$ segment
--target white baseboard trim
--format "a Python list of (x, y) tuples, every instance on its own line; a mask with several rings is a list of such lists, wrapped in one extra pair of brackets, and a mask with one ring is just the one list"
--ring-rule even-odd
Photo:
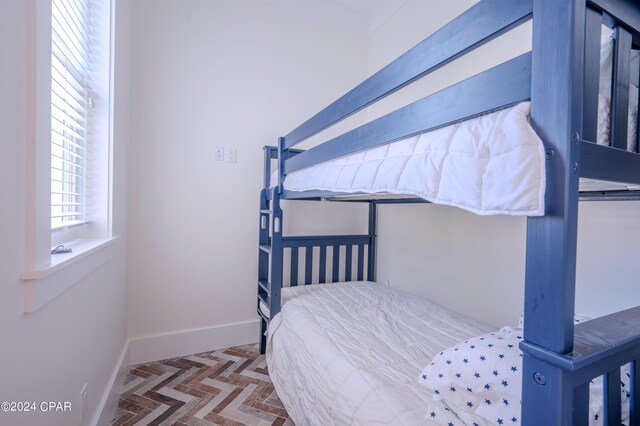
[(108, 387), (105, 391), (102, 397), (95, 414), (93, 420), (90, 424), (94, 426), (106, 426), (110, 425), (123, 389), (127, 373), (130, 365), (130, 341), (127, 340), (124, 346), (118, 361), (111, 376)]
[(258, 341), (259, 329), (259, 319), (243, 322), (211, 327), (137, 338), (130, 339), (130, 365), (151, 362), (159, 360), (215, 350), (254, 343)]

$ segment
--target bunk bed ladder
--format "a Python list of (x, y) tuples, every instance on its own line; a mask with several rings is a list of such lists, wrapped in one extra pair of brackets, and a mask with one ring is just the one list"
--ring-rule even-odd
[[(279, 298), (281, 285), (272, 286), (272, 282), (280, 277), (280, 283), (282, 275), (281, 267), (273, 271), (272, 264), (281, 265), (282, 249), (278, 246), (282, 216), (282, 212), (279, 205), (279, 197), (275, 188), (271, 183), (271, 161), (277, 158), (277, 148), (269, 146), (264, 146), (264, 177), (263, 188), (260, 193), (259, 230), (257, 305), (257, 312), (260, 317), (260, 330), (259, 349), (261, 354), (265, 353), (267, 326), (272, 316), (276, 313), (271, 310), (272, 304), (278, 298), (276, 306), (280, 306)], [(273, 256), (280, 257), (280, 262), (274, 262)], [(261, 305), (269, 309), (261, 309)], [(271, 288), (278, 288), (275, 292)]]
[(282, 285), (283, 252), (281, 231), (282, 227), (282, 212), (279, 201), (279, 195), (274, 188), (265, 188), (261, 191), (260, 200), (260, 211), (258, 263), (258, 287), (257, 310), (260, 317), (261, 326), (260, 331), (260, 343), (259, 348), (262, 355), (265, 351), (267, 324), (278, 313), (280, 306), (280, 293)]

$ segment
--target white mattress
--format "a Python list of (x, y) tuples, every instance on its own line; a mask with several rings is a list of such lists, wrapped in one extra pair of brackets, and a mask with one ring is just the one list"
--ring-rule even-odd
[(416, 136), (349, 155), (288, 174), (284, 182), (285, 189), (294, 191), (321, 190), (348, 193), (382, 193), (415, 195), (434, 203), (455, 206), (482, 215), (521, 215), (536, 216), (544, 214), (545, 171), (545, 154), (542, 142), (530, 126), (528, 120), (530, 104), (526, 102), (515, 106)]
[(417, 382), (416, 378), (422, 369), (436, 353), (466, 338), (489, 331), (488, 327), (426, 300), (409, 295), (381, 284), (355, 282), (346, 283), (300, 286), (282, 291), (282, 310), (269, 324), (267, 347), (267, 364), (272, 381), (292, 420), (298, 425), (328, 425), (423, 424), (428, 404), (432, 402), (431, 391)]

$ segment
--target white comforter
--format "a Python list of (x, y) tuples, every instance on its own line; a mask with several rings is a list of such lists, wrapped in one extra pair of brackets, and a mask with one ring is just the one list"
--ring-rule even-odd
[(349, 193), (386, 193), (418, 196), (434, 203), (456, 206), (480, 215), (522, 215), (535, 216), (544, 214), (545, 172), (545, 154), (542, 142), (530, 126), (528, 120), (530, 103), (525, 102), (515, 106), (403, 140), (343, 157), (288, 174), (284, 183), (286, 190), (301, 191), (313, 189)]
[(428, 403), (433, 401), (429, 390), (417, 382), (416, 378), (422, 369), (436, 353), (466, 338), (489, 331), (487, 327), (426, 300), (409, 295), (380, 284), (372, 283), (340, 283), (304, 286), (283, 290), (283, 309), (269, 324), (267, 348), (267, 363), (273, 383), (292, 420), (298, 425), (328, 425), (423, 424)]

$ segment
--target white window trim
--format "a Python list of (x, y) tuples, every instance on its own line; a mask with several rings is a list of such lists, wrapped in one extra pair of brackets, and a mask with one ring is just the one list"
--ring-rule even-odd
[(114, 1), (110, 0), (109, 47), (109, 63), (108, 80), (109, 84), (108, 103), (105, 107), (108, 117), (105, 156), (105, 208), (99, 223), (84, 225), (91, 228), (87, 238), (78, 238), (77, 229), (69, 233), (69, 239), (64, 244), (73, 247), (73, 253), (51, 256), (52, 233), (57, 233), (54, 243), (59, 244), (63, 230), (51, 231), (50, 207), (51, 81), (51, 0), (29, 0), (29, 69), (27, 165), (27, 181), (28, 189), (26, 199), (27, 240), (26, 245), (27, 259), (21, 278), (23, 282), (23, 312), (34, 312), (72, 287), (85, 277), (105, 263), (114, 255), (118, 238), (112, 233), (112, 170), (113, 136), (114, 14)]

